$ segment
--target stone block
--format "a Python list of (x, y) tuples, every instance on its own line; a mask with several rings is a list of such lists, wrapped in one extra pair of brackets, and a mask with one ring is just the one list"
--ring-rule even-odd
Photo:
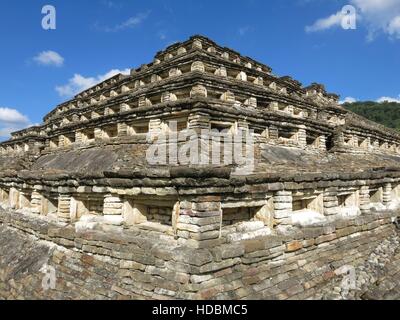
[(293, 241), (289, 243), (286, 246), (286, 251), (288, 252), (292, 252), (297, 251), (303, 248), (303, 245), (301, 241)]

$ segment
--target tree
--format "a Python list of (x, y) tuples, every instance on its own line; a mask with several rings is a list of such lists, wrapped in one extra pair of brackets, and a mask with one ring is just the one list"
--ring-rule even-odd
[(392, 102), (384, 102), (380, 103), (369, 101), (362, 102), (346, 103), (342, 105), (346, 109), (366, 118), (370, 120), (400, 131), (400, 103)]

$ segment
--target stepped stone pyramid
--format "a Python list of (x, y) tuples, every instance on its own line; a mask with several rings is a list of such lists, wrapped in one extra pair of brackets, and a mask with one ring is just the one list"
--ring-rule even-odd
[[(205, 37), (197, 35), (182, 43), (177, 43), (156, 54), (153, 62), (131, 70), (130, 76), (119, 74), (80, 93), (46, 115), (43, 124), (12, 133), (11, 139), (0, 144), (0, 201), (9, 214), (3, 213), (3, 220), (10, 224), (21, 219), (46, 222), (45, 235), (31, 225), (22, 228), (61, 245), (74, 246), (82, 252), (107, 255), (119, 260), (107, 248), (98, 253), (99, 248), (88, 244), (95, 241), (112, 242), (120, 236), (128, 247), (127, 234), (142, 239), (147, 245), (137, 244), (136, 255), (123, 259), (139, 262), (136, 258), (148, 257), (149, 261), (140, 265), (152, 265), (153, 269), (139, 267), (140, 279), (154, 273), (154, 279), (161, 277), (160, 264), (170, 264), (168, 279), (175, 284), (168, 289), (150, 281), (139, 290), (123, 289), (126, 294), (144, 297), (197, 298), (217, 297), (240, 298), (260, 292), (260, 297), (267, 297), (269, 293), (254, 289), (263, 279), (245, 281), (235, 289), (228, 276), (240, 271), (242, 277), (261, 261), (305, 249), (308, 238), (328, 237), (324, 242), (363, 231), (363, 237), (368, 238), (372, 228), (362, 228), (372, 223), (390, 228), (400, 202), (400, 134), (352, 113), (339, 106), (337, 94), (327, 93), (323, 85), (314, 83), (306, 87), (289, 76), (277, 77), (270, 67), (222, 46)], [(194, 161), (192, 156), (180, 157), (170, 149), (187, 147), (188, 140), (197, 144), (190, 144), (189, 152), (201, 154)], [(212, 148), (217, 137), (229, 139), (217, 144), (222, 161), (213, 163)], [(228, 154), (239, 144), (244, 164), (228, 158)], [(298, 233), (313, 227), (320, 230), (298, 242)], [(218, 289), (207, 291), (207, 280), (218, 278), (221, 282)], [(186, 275), (193, 286), (182, 287), (178, 275)], [(163, 256), (147, 249), (162, 244)], [(166, 160), (152, 163), (148, 156), (153, 147), (153, 157)], [(282, 288), (277, 294), (295, 295), (303, 293), (305, 289), (289, 294)], [(95, 238), (100, 234), (108, 234), (108, 240)], [(189, 280), (182, 276), (181, 280), (186, 286)], [(231, 270), (225, 274), (217, 274), (222, 270)], [(166, 156), (159, 158), (163, 149)], [(347, 233), (337, 234), (343, 228)]]

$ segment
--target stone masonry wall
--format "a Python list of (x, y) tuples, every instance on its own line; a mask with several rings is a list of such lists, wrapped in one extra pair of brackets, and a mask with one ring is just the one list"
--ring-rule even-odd
[[(134, 231), (93, 231), (78, 232), (72, 227), (59, 224), (27, 214), (0, 210), (0, 298), (9, 299), (203, 299), (301, 299), (314, 297), (337, 276), (335, 270), (345, 265), (355, 266), (362, 263), (384, 239), (392, 236), (395, 228), (391, 220), (398, 215), (394, 212), (366, 214), (353, 219), (341, 220), (318, 227), (297, 229), (286, 235), (268, 236), (246, 241), (238, 241), (233, 244), (225, 243), (222, 237), (221, 242), (202, 248), (194, 248), (187, 244), (181, 245), (172, 237), (148, 230)], [(42, 284), (46, 264), (56, 270), (56, 289), (44, 290)]]

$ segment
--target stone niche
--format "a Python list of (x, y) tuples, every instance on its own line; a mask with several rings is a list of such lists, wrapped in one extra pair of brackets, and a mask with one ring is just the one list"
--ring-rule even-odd
[(8, 203), (9, 201), (9, 190), (5, 188), (1, 188), (0, 191), (0, 202), (3, 203)]
[[(222, 211), (222, 226), (230, 226), (243, 222), (254, 221), (258, 220), (256, 217), (263, 207), (261, 206), (257, 206), (259, 207), (251, 207), (229, 208), (224, 208)], [(260, 216), (264, 216), (261, 213)]]
[(293, 114), (291, 114), (295, 117), (302, 118), (304, 117), (304, 113), (302, 109), (298, 108), (295, 108), (294, 106), (293, 110)]
[(265, 142), (265, 139), (269, 138), (269, 128), (262, 128), (256, 127), (258, 128), (252, 128), (252, 129), (254, 133), (255, 137), (260, 138), (260, 137), (264, 138), (266, 138), (261, 141)]
[(49, 193), (43, 193), (41, 196), (40, 214), (45, 216), (50, 215), (56, 215), (58, 211), (58, 196), (57, 194)]
[(127, 127), (127, 134), (130, 135), (145, 134), (149, 133), (149, 122), (147, 121), (143, 121), (145, 122), (133, 122), (128, 124)]
[(186, 130), (188, 127), (188, 118), (181, 117), (183, 118), (176, 118), (168, 119), (163, 122), (163, 126), (164, 130), (166, 133), (171, 132), (180, 132)]
[(20, 197), (20, 193), (16, 188), (12, 187), (9, 192), (9, 206), (14, 209), (19, 209), (19, 205), (20, 203), (19, 201)]
[(234, 129), (234, 124), (230, 122), (226, 122), (212, 121), (210, 123), (210, 130), (215, 132), (216, 133), (224, 133), (228, 134), (233, 133)]
[(278, 131), (278, 143), (281, 145), (289, 145), (287, 146), (294, 145), (298, 145), (298, 129), (293, 128), (279, 128)]
[(52, 149), (58, 148), (59, 146), (59, 137), (55, 137), (55, 138), (50, 139), (49, 143), (49, 147)]
[(351, 147), (355, 146), (354, 145), (354, 137), (352, 136), (346, 135), (345, 137), (344, 135), (343, 142), (344, 146)]
[(113, 124), (113, 125), (106, 126), (102, 128), (103, 130), (103, 134), (105, 138), (114, 138), (118, 136), (118, 126), (117, 124)]
[(309, 132), (307, 132), (306, 141), (308, 147), (319, 148), (319, 137), (318, 135), (312, 134)]
[(223, 227), (236, 225), (245, 222), (256, 221), (260, 221), (264, 223), (264, 225), (272, 228), (274, 223), (273, 220), (273, 201), (272, 196), (266, 204), (252, 205), (248, 206), (244, 205), (239, 207), (235, 207), (228, 205), (222, 205), (222, 225)]
[(338, 213), (342, 216), (352, 216), (359, 215), (360, 213), (360, 208), (359, 210), (360, 202), (360, 194), (359, 190), (355, 189), (342, 189), (344, 190), (339, 190), (337, 194), (338, 208)]
[(252, 201), (248, 203), (226, 203), (222, 204), (222, 212), (220, 228), (221, 228), (221, 235), (227, 237), (227, 241), (232, 243), (241, 240), (250, 239), (271, 234), (275, 225), (273, 207), (274, 206), (272, 196), (267, 201)]
[(358, 147), (361, 149), (368, 150), (370, 146), (370, 139), (365, 137), (360, 137), (358, 140)]
[(392, 200), (396, 202), (400, 202), (400, 183), (393, 183), (392, 186), (391, 197), (392, 195)]
[(95, 132), (94, 128), (91, 128), (84, 130), (80, 132), (81, 138), (81, 142), (89, 142), (94, 141), (95, 137)]
[(279, 111), (288, 114), (292, 114), (293, 112), (293, 107), (289, 105), (287, 105), (283, 103), (276, 102), (272, 102), (270, 105), (270, 108), (274, 111)]
[(66, 133), (63, 137), (64, 147), (66, 147), (70, 146), (75, 143), (75, 134), (71, 133), (67, 134)]
[[(275, 205), (276, 210), (275, 214), (277, 218), (280, 218), (279, 223), (283, 225), (293, 225), (306, 227), (326, 222), (327, 220), (325, 215), (324, 190), (320, 189), (312, 190), (314, 189), (307, 189), (303, 190), (293, 191), (291, 195), (287, 194), (286, 196), (282, 195), (282, 191), (278, 193)], [(282, 210), (284, 208), (287, 210)]]
[(323, 214), (323, 193), (312, 190), (308, 190), (301, 192), (296, 192), (292, 194), (293, 200), (292, 204), (292, 208), (293, 212), (304, 211), (313, 211), (318, 213)]
[(385, 208), (384, 204), (383, 203), (383, 186), (377, 185), (370, 185), (369, 188), (369, 192), (370, 204), (371, 208), (373, 208), (377, 210), (384, 210)]
[(167, 200), (163, 201), (159, 200), (158, 201), (141, 199), (136, 199), (132, 197), (126, 197), (123, 202), (122, 213), (125, 225), (132, 226), (141, 224), (146, 223), (154, 223), (166, 226), (173, 226), (173, 216), (174, 208), (178, 200)]
[(224, 226), (228, 226), (236, 224), (241, 222), (254, 221), (256, 213), (262, 208), (260, 207), (240, 207), (238, 208), (225, 208), (223, 209), (222, 218), (222, 225)]
[(393, 209), (398, 209), (400, 206), (400, 184), (399, 182), (395, 182), (391, 184), (391, 191), (386, 193), (386, 198), (385, 196), (383, 197), (387, 199), (389, 196), (390, 200), (389, 203), (386, 203), (388, 209), (395, 210)]
[(32, 191), (30, 190), (24, 190), (20, 192), (19, 203), (19, 208), (22, 209), (27, 209), (31, 208), (32, 195)]
[(340, 208), (349, 207), (353, 207), (357, 206), (356, 203), (356, 196), (355, 192), (351, 193), (339, 193), (337, 197), (338, 199), (338, 207)]
[(104, 201), (104, 196), (101, 194), (90, 193), (92, 194), (76, 194), (71, 198), (70, 217), (71, 221), (76, 221), (80, 219), (83, 215), (103, 215)]

